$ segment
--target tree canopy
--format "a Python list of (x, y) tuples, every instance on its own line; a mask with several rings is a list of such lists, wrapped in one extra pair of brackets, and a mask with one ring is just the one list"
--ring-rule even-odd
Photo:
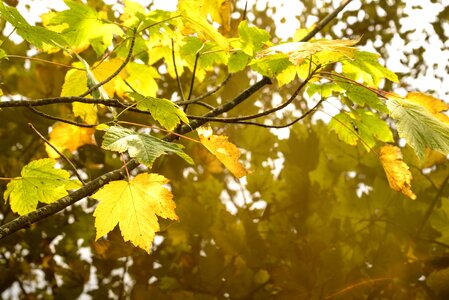
[[(448, 200), (449, 106), (443, 99), (449, 92), (419, 85), (431, 73), (435, 82), (443, 82), (449, 65), (430, 58), (422, 41), (433, 41), (434, 50), (445, 45), (448, 8), (437, 2), (413, 6), (397, 1), (376, 0), (363, 2), (344, 0), (334, 6), (330, 1), (298, 1), (295, 16), (281, 15), (287, 6), (231, 0), (178, 0), (174, 11), (159, 10), (152, 1), (147, 7), (132, 1), (88, 1), (64, 0), (64, 8), (48, 10), (34, 23), (26, 17), (17, 1), (0, 1), (0, 76), (0, 188), (4, 201), (0, 208), (0, 293), (7, 298), (34, 299), (75, 299), (79, 297), (123, 299), (432, 299), (449, 297), (449, 204)], [(415, 27), (407, 18), (425, 5), (432, 6), (436, 18), (426, 27)], [(287, 38), (282, 31), (282, 18), (293, 18), (299, 25)], [(389, 64), (403, 67), (397, 75)], [(390, 51), (398, 46), (405, 51)]]

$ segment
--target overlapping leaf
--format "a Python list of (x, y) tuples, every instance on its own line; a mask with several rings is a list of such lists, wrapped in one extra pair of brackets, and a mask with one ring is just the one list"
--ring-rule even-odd
[(129, 241), (136, 246), (141, 248), (149, 253), (151, 245), (156, 232), (160, 230), (157, 216), (168, 219), (177, 220), (178, 218), (175, 212), (175, 204), (172, 199), (173, 195), (165, 186), (168, 182), (166, 178), (157, 174), (153, 174), (143, 173), (128, 181), (121, 180), (111, 182), (104, 186), (91, 197), (100, 201), (94, 213), (95, 218), (96, 236), (96, 240), (110, 232), (118, 224), (123, 237), (125, 241)]
[(391, 116), (395, 121), (400, 137), (404, 138), (415, 151), (418, 157), (422, 160), (424, 160), (426, 147), (449, 155), (449, 123), (442, 121), (441, 112), (443, 105), (440, 101), (434, 102), (435, 98), (429, 101), (424, 97), (419, 97), (423, 102), (417, 101), (417, 98), (409, 99), (400, 97), (392, 93), (385, 95), (388, 97), (387, 104)]
[(379, 154), (380, 160), (385, 171), (389, 184), (391, 188), (402, 193), (413, 200), (415, 200), (416, 196), (411, 189), (411, 185), (412, 175), (407, 164), (402, 160), (402, 154), (399, 148), (395, 146), (388, 145), (381, 148)]
[(4, 196), (5, 201), (9, 199), (12, 211), (22, 215), (26, 214), (36, 209), (38, 202), (47, 203), (51, 203), (67, 195), (67, 190), (76, 189), (80, 187), (80, 183), (69, 179), (70, 175), (67, 171), (54, 168), (56, 161), (48, 158), (32, 161), (21, 170), (21, 177), (14, 178), (7, 186)]
[(103, 138), (102, 148), (107, 150), (116, 151), (121, 153), (128, 151), (129, 155), (141, 163), (151, 166), (156, 158), (162, 155), (170, 153), (174, 153), (182, 158), (188, 163), (193, 164), (192, 159), (182, 151), (183, 146), (179, 144), (167, 142), (148, 134), (138, 133), (134, 130), (116, 126), (110, 126), (107, 130)]
[(243, 165), (239, 161), (240, 154), (240, 150), (233, 144), (228, 141), (228, 137), (224, 136), (217, 135), (213, 135), (212, 129), (208, 128), (201, 127), (197, 129), (197, 130), (201, 143), (222, 162), (225, 166), (235, 177), (240, 178), (246, 175), (247, 171)]
[(167, 99), (151, 97), (145, 97), (137, 93), (132, 93), (131, 95), (137, 103), (136, 107), (140, 110), (150, 112), (153, 118), (159, 122), (163, 127), (169, 130), (175, 129), (181, 122), (181, 121), (188, 125), (189, 121), (185, 113), (175, 104), (171, 101)]
[(272, 46), (258, 53), (257, 57), (260, 58), (280, 53), (288, 55), (289, 59), (294, 65), (298, 65), (311, 56), (320, 52), (326, 52), (331, 58), (327, 58), (328, 61), (338, 61), (342, 56), (348, 58), (353, 58), (356, 50), (353, 46), (360, 41), (358, 40), (318, 40), (320, 41), (308, 42), (293, 42)]
[(64, 0), (65, 3), (70, 9), (59, 12), (50, 12), (42, 16), (44, 26), (60, 33), (65, 39), (74, 51), (80, 52), (86, 49), (91, 45), (99, 56), (111, 45), (113, 36), (116, 35), (122, 36), (123, 32), (117, 25), (103, 21), (100, 15), (94, 10), (88, 6), (80, 2), (69, 0)]
[(47, 29), (43, 27), (37, 26), (31, 26), (19, 13), (16, 8), (11, 7), (4, 5), (2, 1), (0, 1), (0, 14), (2, 18), (8, 22), (15, 28), (17, 33), (24, 39), (38, 48), (45, 51), (49, 51), (63, 47), (67, 44), (66, 40), (56, 32)]
[[(96, 131), (92, 128), (86, 128), (72, 125), (65, 123), (57, 123), (52, 126), (52, 130), (50, 134), (50, 143), (55, 147), (61, 152), (66, 150), (73, 151), (77, 150), (81, 146), (88, 144), (96, 145), (95, 139), (93, 134)], [(46, 150), (50, 158), (58, 158), (59, 154), (55, 151), (48, 145), (46, 145)]]

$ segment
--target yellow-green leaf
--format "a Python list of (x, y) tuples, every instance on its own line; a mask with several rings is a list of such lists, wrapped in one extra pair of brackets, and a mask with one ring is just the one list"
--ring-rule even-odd
[(32, 161), (21, 170), (21, 177), (14, 178), (7, 186), (4, 196), (5, 201), (9, 199), (12, 211), (21, 215), (24, 215), (36, 209), (38, 202), (47, 203), (51, 203), (67, 195), (67, 190), (76, 189), (82, 185), (77, 181), (69, 180), (70, 174), (65, 170), (54, 168), (56, 161), (48, 158)]
[[(72, 125), (65, 123), (57, 123), (52, 127), (52, 131), (50, 134), (50, 143), (61, 152), (65, 150), (74, 151), (80, 147), (84, 145), (89, 144), (96, 145), (95, 139), (93, 135), (95, 131), (93, 128), (88, 128), (80, 127)], [(48, 145), (46, 145), (46, 150), (50, 158), (58, 158), (59, 154), (55, 151)]]
[(175, 104), (171, 101), (167, 99), (151, 97), (145, 97), (137, 93), (130, 93), (137, 103), (137, 109), (150, 112), (153, 118), (159, 122), (163, 127), (169, 130), (175, 129), (181, 122), (181, 121), (188, 125), (189, 121), (185, 113)]
[(173, 195), (165, 186), (168, 182), (166, 178), (157, 174), (153, 174), (143, 173), (128, 181), (121, 180), (108, 183), (91, 197), (100, 201), (94, 213), (95, 218), (96, 240), (105, 235), (112, 230), (118, 224), (122, 235), (125, 241), (129, 241), (136, 246), (141, 248), (149, 253), (151, 245), (156, 232), (160, 230), (157, 216), (168, 219), (174, 220), (178, 220), (175, 210), (176, 206), (172, 199)]

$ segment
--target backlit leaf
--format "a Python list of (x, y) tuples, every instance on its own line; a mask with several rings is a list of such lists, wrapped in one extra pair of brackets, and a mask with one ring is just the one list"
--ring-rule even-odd
[(128, 151), (129, 155), (141, 163), (151, 166), (156, 158), (160, 156), (171, 152), (176, 154), (192, 165), (193, 163), (192, 159), (182, 151), (183, 146), (179, 144), (167, 142), (148, 134), (138, 133), (131, 129), (116, 126), (112, 126), (107, 129), (103, 139), (102, 148), (121, 153)]
[[(96, 145), (95, 139), (93, 134), (96, 131), (92, 128), (86, 128), (68, 124), (66, 123), (57, 123), (52, 126), (52, 130), (50, 134), (50, 143), (54, 146), (61, 152), (65, 150), (74, 151), (80, 147), (84, 145), (89, 144)], [(49, 157), (54, 158), (58, 158), (59, 154), (46, 144), (46, 150)]]
[(65, 0), (65, 3), (70, 9), (59, 12), (50, 12), (42, 16), (42, 20), (45, 27), (60, 33), (65, 39), (74, 51), (80, 53), (91, 45), (98, 55), (102, 54), (111, 44), (114, 35), (123, 35), (123, 31), (115, 24), (104, 22), (99, 14), (87, 5), (77, 1)]
[(252, 57), (261, 49), (263, 45), (269, 41), (270, 37), (269, 33), (266, 31), (253, 26), (249, 26), (247, 20), (243, 20), (245, 21), (240, 22), (238, 29), (240, 39), (239, 40), (239, 45), (236, 45), (236, 48), (241, 48), (241, 50), (249, 56)]
[(373, 53), (361, 51), (357, 51), (355, 54), (354, 59), (350, 60), (346, 60), (342, 62), (343, 68), (343, 73), (353, 79), (356, 80), (362, 79), (364, 83), (368, 84), (370, 86), (377, 87), (382, 79), (386, 78), (387, 79), (394, 82), (399, 82), (396, 74), (381, 65), (378, 61), (379, 55)]
[(436, 117), (444, 122), (449, 123), (449, 118), (446, 114), (442, 113), (449, 109), (449, 105), (441, 100), (432, 96), (432, 95), (416, 92), (411, 92), (406, 95), (405, 99), (419, 104), (424, 107)]
[(353, 46), (360, 41), (358, 40), (318, 40), (320, 41), (308, 42), (293, 42), (272, 46), (258, 53), (257, 57), (260, 58), (278, 53), (287, 54), (290, 60), (294, 65), (298, 65), (311, 56), (319, 52), (329, 51), (328, 55), (332, 56), (334, 61), (339, 60), (343, 56), (348, 58), (352, 58), (356, 50)]
[(175, 129), (181, 122), (181, 121), (188, 125), (189, 121), (185, 113), (175, 104), (171, 101), (167, 99), (151, 97), (145, 97), (141, 95), (136, 93), (132, 93), (131, 95), (137, 103), (136, 107), (140, 110), (150, 112), (153, 118), (159, 122), (163, 127), (169, 130)]
[(391, 188), (395, 190), (400, 192), (415, 201), (416, 196), (411, 189), (411, 185), (412, 175), (407, 164), (402, 160), (402, 154), (399, 148), (395, 146), (388, 145), (381, 148), (379, 154), (380, 160), (384, 169), (389, 183)]
[(193, 0), (182, 0), (178, 2), (178, 12), (182, 15), (185, 20), (185, 26), (189, 29), (203, 37), (207, 40), (213, 41), (223, 50), (229, 50), (229, 44), (226, 38), (218, 32), (216, 28), (206, 21), (208, 20), (201, 15), (201, 1)]
[(201, 143), (222, 162), (225, 166), (232, 174), (238, 178), (240, 178), (246, 175), (247, 171), (243, 165), (239, 161), (240, 154), (240, 150), (233, 144), (228, 141), (228, 137), (225, 136), (213, 135), (213, 132), (211, 128), (200, 127), (197, 130)]
[(439, 151), (446, 155), (449, 154), (449, 124), (440, 120), (432, 111), (429, 111), (427, 104), (423, 106), (415, 101), (411, 101), (407, 99), (392, 95), (388, 95), (389, 99), (387, 101), (387, 106), (390, 111), (390, 115), (395, 121), (399, 136), (405, 139), (415, 151), (418, 157), (423, 160), (425, 156), (425, 149), (428, 148)]
[(51, 203), (67, 195), (67, 190), (76, 189), (82, 185), (77, 181), (69, 180), (70, 174), (65, 170), (54, 168), (56, 161), (48, 158), (32, 161), (21, 170), (21, 177), (14, 178), (8, 184), (4, 196), (5, 201), (9, 198), (12, 211), (21, 215), (26, 214), (36, 209), (38, 202), (47, 203)]
[(38, 48), (46, 51), (50, 51), (62, 47), (66, 45), (65, 39), (56, 32), (47, 29), (43, 27), (37, 26), (31, 26), (21, 15), (16, 8), (4, 5), (2, 1), (0, 1), (0, 14), (2, 18), (8, 22), (15, 28), (17, 33), (24, 39)]
[(149, 253), (152, 241), (154, 240), (155, 232), (159, 231), (159, 225), (157, 216), (168, 219), (174, 220), (178, 220), (175, 210), (176, 206), (172, 199), (173, 195), (164, 185), (168, 183), (168, 179), (158, 174), (153, 174), (143, 173), (128, 181), (120, 180), (111, 182), (104, 186), (91, 197), (100, 201), (94, 213), (95, 218), (96, 236), (97, 240), (111, 231), (118, 224), (122, 235), (125, 241), (129, 241)]

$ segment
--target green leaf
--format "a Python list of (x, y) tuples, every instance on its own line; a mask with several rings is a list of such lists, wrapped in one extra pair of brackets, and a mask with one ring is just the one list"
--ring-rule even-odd
[(387, 106), (390, 111), (390, 115), (395, 121), (400, 137), (404, 138), (407, 142), (415, 151), (421, 162), (425, 156), (425, 149), (428, 148), (438, 151), (446, 155), (449, 154), (449, 124), (441, 121), (424, 107), (415, 102), (408, 101), (405, 99), (398, 100), (400, 99), (389, 98), (387, 102)]
[(399, 82), (396, 74), (379, 64), (378, 59), (378, 55), (373, 53), (361, 51), (357, 51), (355, 55), (353, 60), (346, 60), (342, 62), (342, 70), (344, 74), (355, 80), (363, 79), (361, 80), (371, 86), (377, 87), (382, 79), (386, 78), (387, 79), (394, 82)]
[(338, 86), (345, 90), (345, 94), (348, 98), (350, 100), (354, 103), (362, 107), (367, 105), (381, 112), (388, 113), (388, 109), (382, 102), (375, 93), (368, 89), (364, 87), (355, 84), (351, 84), (343, 82), (337, 82)]
[(86, 49), (91, 45), (98, 55), (102, 54), (112, 43), (113, 35), (123, 36), (123, 32), (117, 25), (104, 22), (97, 12), (88, 6), (80, 2), (69, 0), (64, 0), (65, 3), (70, 9), (59, 12), (50, 12), (42, 16), (42, 20), (45, 27), (59, 32), (65, 39), (75, 52), (80, 52)]
[(327, 98), (331, 96), (334, 91), (337, 92), (341, 92), (345, 90), (335, 83), (331, 82), (332, 83), (314, 84), (309, 84), (307, 89), (307, 93), (309, 97), (312, 97), (315, 93), (319, 93), (323, 98)]
[(259, 51), (265, 43), (269, 41), (270, 37), (269, 33), (266, 31), (253, 26), (248, 26), (247, 19), (239, 23), (238, 30), (241, 43), (241, 50), (249, 56), (253, 57), (255, 53)]
[(67, 43), (64, 38), (55, 32), (39, 26), (31, 26), (22, 16), (17, 10), (16, 8), (5, 6), (1, 0), (0, 3), (0, 15), (15, 28), (17, 33), (24, 39), (38, 48), (43, 50), (48, 51), (65, 46)]
[(107, 150), (116, 151), (121, 153), (128, 151), (129, 155), (137, 160), (139, 162), (151, 166), (156, 158), (160, 156), (171, 152), (176, 154), (190, 164), (193, 164), (193, 160), (186, 154), (182, 150), (183, 146), (179, 144), (167, 142), (148, 134), (137, 133), (134, 130), (116, 126), (110, 126), (107, 130), (103, 138), (102, 148)]
[(346, 112), (341, 112), (333, 117), (329, 123), (328, 126), (330, 130), (334, 130), (337, 134), (340, 140), (348, 144), (353, 146), (357, 145), (357, 142), (359, 138), (357, 134), (357, 128), (354, 119)]
[(2, 59), (6, 57), (7, 57), (7, 53), (2, 49), (0, 49), (0, 59)]
[(167, 99), (151, 97), (151, 96), (146, 97), (137, 93), (130, 93), (131, 97), (137, 102), (137, 109), (150, 112), (153, 118), (159, 122), (163, 127), (169, 130), (173, 130), (182, 122), (189, 125), (189, 121), (184, 111), (179, 108), (176, 104), (171, 101)]
[(96, 239), (98, 239), (114, 229), (117, 224), (119, 224), (122, 235), (125, 241), (131, 241), (134, 245), (143, 249), (149, 253), (151, 244), (155, 236), (155, 232), (159, 231), (159, 225), (157, 216), (174, 220), (178, 220), (175, 210), (176, 206), (172, 199), (173, 195), (164, 185), (169, 182), (163, 175), (143, 173), (128, 181), (121, 180), (109, 182), (91, 197), (100, 201), (94, 213), (95, 219), (95, 225), (97, 232)]
[(229, 57), (228, 64), (228, 70), (230, 73), (234, 73), (242, 70), (247, 66), (250, 59), (250, 56), (249, 56), (242, 51), (236, 51)]
[(263, 75), (270, 77), (274, 77), (279, 74), (284, 70), (288, 68), (292, 64), (288, 58), (285, 54), (276, 54), (268, 56), (259, 59), (253, 60), (250, 64), (251, 68)]
[(9, 198), (12, 211), (22, 215), (24, 215), (36, 209), (38, 202), (47, 203), (51, 203), (67, 195), (67, 190), (76, 189), (82, 185), (77, 181), (73, 181), (69, 179), (70, 175), (68, 171), (54, 168), (56, 161), (52, 159), (49, 158), (32, 161), (21, 170), (21, 177), (14, 178), (7, 186), (4, 196), (5, 201)]

